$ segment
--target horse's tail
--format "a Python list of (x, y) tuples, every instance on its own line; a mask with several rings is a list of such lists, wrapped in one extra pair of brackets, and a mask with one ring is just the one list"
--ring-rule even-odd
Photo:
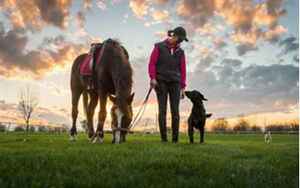
[(83, 109), (85, 116), (85, 117), (87, 121), (87, 116), (88, 112), (87, 114), (88, 108), (88, 92), (87, 91), (83, 91), (82, 95), (83, 99), (82, 97), (83, 101)]

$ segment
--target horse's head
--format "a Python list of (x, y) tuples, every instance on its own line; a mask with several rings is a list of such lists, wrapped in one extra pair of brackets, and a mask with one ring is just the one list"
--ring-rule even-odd
[[(132, 102), (134, 97), (134, 93), (126, 97), (122, 96), (118, 97), (119, 96), (110, 96), (110, 100), (112, 101), (113, 105), (112, 110), (111, 108), (112, 124), (112, 128), (116, 130), (115, 132), (114, 130), (114, 141), (117, 143), (124, 141), (125, 141), (125, 136), (128, 131), (128, 129), (133, 117), (132, 106)], [(121, 136), (117, 134), (122, 133)]]

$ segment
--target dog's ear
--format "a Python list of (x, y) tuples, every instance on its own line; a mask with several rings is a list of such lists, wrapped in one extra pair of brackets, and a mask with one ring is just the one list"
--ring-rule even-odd
[(200, 93), (200, 96), (201, 100), (207, 101), (207, 100), (204, 96), (204, 95)]

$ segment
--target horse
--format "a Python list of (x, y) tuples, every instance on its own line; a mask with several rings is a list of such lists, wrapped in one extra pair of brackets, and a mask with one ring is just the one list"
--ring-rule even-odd
[[(103, 129), (107, 113), (106, 111), (107, 99), (109, 97), (113, 104), (111, 111), (112, 119), (113, 139), (112, 143), (118, 143), (125, 142), (125, 138), (128, 131), (128, 128), (132, 120), (133, 113), (132, 112), (132, 102), (134, 97), (134, 93), (132, 93), (132, 76), (133, 72), (129, 60), (129, 56), (127, 51), (117, 40), (109, 39), (104, 41), (102, 47), (98, 50), (102, 50), (100, 62), (95, 64), (94, 73), (95, 77), (94, 81), (96, 88), (90, 91), (87, 90), (87, 84), (80, 73), (80, 66), (88, 54), (83, 54), (79, 56), (74, 60), (71, 72), (71, 82), (72, 104), (72, 126), (70, 132), (72, 139), (77, 133), (76, 126), (76, 122), (78, 114), (78, 102), (81, 95), (83, 95), (83, 105), (87, 119), (88, 131), (88, 135), (93, 143), (103, 143), (104, 134)], [(100, 109), (98, 113), (98, 122), (96, 132), (94, 131), (93, 122), (94, 111), (98, 103), (100, 100)], [(100, 54), (97, 50), (95, 54)], [(90, 99), (88, 103), (88, 98)]]

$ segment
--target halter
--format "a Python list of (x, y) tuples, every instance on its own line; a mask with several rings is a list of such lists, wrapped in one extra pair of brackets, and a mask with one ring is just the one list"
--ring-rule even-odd
[(151, 87), (148, 91), (148, 92), (138, 112), (135, 117), (132, 121), (128, 127), (129, 128), (120, 128), (122, 127), (118, 128), (119, 127), (115, 128), (112, 128), (113, 131), (122, 131), (129, 132), (130, 130), (130, 129), (134, 128), (136, 124), (140, 121), (143, 115), (146, 108), (149, 97), (152, 90), (152, 89)]

